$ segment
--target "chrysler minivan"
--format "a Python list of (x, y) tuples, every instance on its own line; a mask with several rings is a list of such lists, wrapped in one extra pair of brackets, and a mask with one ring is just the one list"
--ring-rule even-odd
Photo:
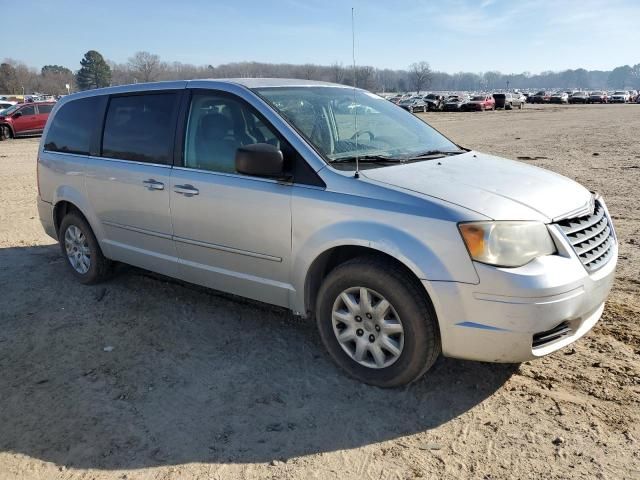
[(615, 230), (603, 199), (571, 180), (542, 169), (463, 148), (405, 110), (367, 91), (322, 82), (274, 79), (229, 79), (150, 83), (93, 90), (67, 96), (56, 105), (44, 131), (38, 155), (38, 209), (45, 232), (58, 241), (72, 275), (87, 285), (106, 279), (114, 262), (122, 262), (197, 284), (290, 309), (298, 315), (316, 320), (320, 336), (332, 359), (350, 375), (369, 384), (385, 387), (407, 384), (421, 377), (440, 355), (492, 362), (521, 362), (551, 353), (583, 336), (599, 320), (614, 277), (618, 248)]

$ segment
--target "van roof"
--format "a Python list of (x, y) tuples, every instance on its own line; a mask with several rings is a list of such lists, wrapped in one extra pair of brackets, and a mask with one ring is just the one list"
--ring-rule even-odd
[(129, 84), (82, 91), (67, 95), (61, 99), (59, 103), (64, 103), (71, 100), (98, 95), (118, 94), (159, 90), (180, 89), (192, 86), (195, 88), (215, 88), (222, 84), (242, 86), (249, 89), (271, 87), (285, 87), (289, 86), (302, 87), (322, 86), (329, 87), (352, 88), (351, 86), (322, 81), (299, 79), (277, 78), (222, 78), (220, 79), (212, 78), (210, 79), (200, 79), (156, 82)]

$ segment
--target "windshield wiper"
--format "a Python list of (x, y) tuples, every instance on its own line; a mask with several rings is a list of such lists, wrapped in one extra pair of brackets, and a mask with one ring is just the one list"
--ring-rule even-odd
[(338, 158), (330, 161), (330, 163), (344, 163), (355, 162), (357, 157), (359, 162), (372, 163), (380, 162), (397, 163), (401, 163), (407, 160), (404, 159), (381, 155), (365, 155), (357, 156), (353, 155), (355, 156), (350, 156)]
[[(448, 156), (460, 154), (466, 152), (463, 150), (454, 151), (446, 150), (430, 150), (414, 155), (404, 155), (400, 157), (396, 157), (381, 155), (366, 155), (358, 156), (358, 161), (366, 163), (386, 162), (389, 163), (406, 163), (418, 160), (444, 156)], [(342, 157), (330, 161), (330, 163), (344, 163), (355, 162), (357, 156), (352, 156)]]
[(432, 157), (437, 156), (449, 156), (461, 154), (466, 152), (463, 150), (458, 150), (454, 151), (448, 150), (427, 150), (429, 151), (422, 152), (418, 154), (407, 157), (406, 160), (415, 160), (419, 159)]

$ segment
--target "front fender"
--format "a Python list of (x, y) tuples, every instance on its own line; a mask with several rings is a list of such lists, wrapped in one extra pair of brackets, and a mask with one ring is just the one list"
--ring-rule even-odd
[(315, 231), (301, 243), (297, 244), (294, 239), (292, 260), (292, 280), (295, 290), (295, 297), (292, 301), (294, 311), (305, 312), (305, 290), (307, 274), (314, 261), (325, 252), (339, 246), (361, 246), (387, 254), (401, 262), (421, 280), (457, 281), (471, 283), (478, 283), (479, 279), (460, 237), (455, 223), (430, 220), (438, 226), (432, 230), (432, 234), (424, 238), (419, 238), (408, 231), (386, 224), (363, 221), (348, 221), (333, 223)]

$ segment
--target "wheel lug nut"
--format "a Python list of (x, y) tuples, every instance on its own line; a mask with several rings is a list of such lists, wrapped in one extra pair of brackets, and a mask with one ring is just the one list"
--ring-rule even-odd
[(375, 340), (375, 337), (372, 333), (370, 336), (369, 334), (369, 340), (372, 344)]
[(362, 329), (358, 329), (356, 332), (356, 333), (358, 336), (362, 336), (364, 332), (363, 331)]
[(371, 313), (366, 313), (366, 317), (369, 319), (372, 319), (372, 317)]
[(361, 322), (362, 320), (363, 319), (359, 316), (356, 316), (355, 319), (357, 322)]
[(380, 327), (381, 326), (377, 325), (376, 324), (375, 329), (378, 333), (380, 331)]

